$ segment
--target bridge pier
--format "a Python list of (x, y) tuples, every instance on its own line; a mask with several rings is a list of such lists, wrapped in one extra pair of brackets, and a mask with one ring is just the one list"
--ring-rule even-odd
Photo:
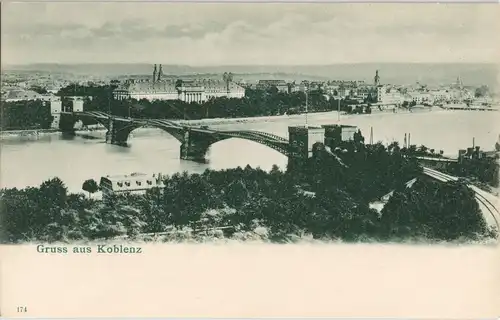
[(59, 130), (65, 135), (75, 135), (75, 126), (76, 120), (73, 116), (65, 114), (60, 114), (58, 125), (59, 126)]
[(108, 130), (106, 133), (106, 143), (108, 143), (120, 146), (127, 146), (127, 145), (128, 136), (130, 132), (131, 131), (125, 130), (126, 124), (124, 124), (119, 121), (115, 121), (114, 119), (110, 118), (108, 124)]
[(108, 131), (106, 133), (106, 143), (110, 143), (113, 144), (114, 140), (114, 124), (112, 119), (110, 118), (108, 122), (109, 123), (108, 127)]
[(205, 156), (210, 144), (208, 141), (205, 141), (199, 137), (197, 138), (194, 136), (192, 131), (187, 127), (184, 132), (183, 141), (181, 141), (180, 152), (180, 157), (182, 160), (201, 161), (205, 161)]

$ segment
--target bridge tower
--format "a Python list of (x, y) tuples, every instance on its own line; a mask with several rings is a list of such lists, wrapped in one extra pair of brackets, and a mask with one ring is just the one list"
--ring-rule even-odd
[(318, 142), (324, 143), (325, 135), (325, 129), (321, 127), (311, 126), (289, 126), (288, 129), (289, 133), (290, 153), (288, 159), (288, 170), (294, 170), (295, 168), (299, 168), (305, 165), (308, 159), (313, 156), (313, 145)]
[(73, 110), (71, 111), (76, 112), (83, 112), (83, 100), (78, 99), (74, 99), (72, 102), (72, 106)]
[(345, 142), (354, 141), (355, 134), (358, 132), (358, 128), (356, 126), (344, 125), (340, 125), (335, 124), (331, 125), (322, 125), (323, 128), (325, 128), (325, 138), (324, 142), (326, 146), (330, 147), (332, 150), (340, 146)]
[(106, 143), (108, 143), (120, 146), (127, 146), (128, 137), (131, 131), (136, 128), (127, 121), (121, 121), (110, 116), (109, 115), (106, 128), (108, 129), (106, 133)]
[(51, 114), (53, 118), (53, 120), (51, 126), (51, 127), (55, 129), (59, 129), (60, 125), (61, 115), (62, 108), (62, 104), (61, 100), (51, 100), (50, 102), (51, 110)]
[(63, 132), (67, 134), (75, 134), (75, 126), (79, 127), (83, 126), (83, 122), (76, 116), (72, 113), (84, 112), (84, 101), (78, 98), (74, 97), (64, 101), (58, 100), (51, 101), (51, 113), (54, 118), (52, 125), (53, 128), (58, 128)]
[(106, 133), (106, 143), (109, 143), (114, 144), (115, 142), (115, 135), (116, 135), (114, 123), (113, 119), (110, 117), (108, 121), (108, 129)]
[(180, 148), (180, 158), (184, 160), (201, 161), (205, 160), (205, 156), (208, 149), (212, 141), (207, 136), (203, 135), (198, 135), (189, 128), (184, 128), (183, 137)]

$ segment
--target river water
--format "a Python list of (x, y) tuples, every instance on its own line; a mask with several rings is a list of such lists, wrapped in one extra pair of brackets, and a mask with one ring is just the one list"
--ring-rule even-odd
[[(213, 145), (207, 154), (208, 163), (197, 163), (179, 159), (180, 143), (168, 134), (158, 129), (137, 129), (129, 140), (129, 147), (122, 147), (106, 144), (103, 138), (91, 139), (78, 136), (70, 139), (64, 138), (59, 134), (43, 136), (36, 139), (5, 139), (1, 141), (0, 187), (16, 187), (37, 186), (42, 182), (53, 177), (61, 177), (71, 192), (79, 192), (84, 180), (94, 177), (98, 182), (101, 176), (116, 174), (127, 174), (135, 172), (172, 174), (179, 171), (202, 172), (207, 168), (218, 169), (249, 165), (269, 170), (274, 163), (282, 168), (286, 166), (287, 158), (276, 151), (254, 142), (238, 139), (231, 139), (219, 142)], [(446, 155), (456, 155), (458, 149), (471, 146), (474, 136), (476, 144), (487, 150), (492, 150), (500, 132), (500, 112), (459, 111), (432, 111), (412, 114), (382, 114), (341, 116), (340, 123), (359, 126), (368, 143), (371, 128), (373, 128), (373, 140), (388, 143), (392, 141), (403, 143), (405, 133), (411, 133), (411, 144), (423, 145), (439, 150), (443, 150)], [(279, 117), (266, 122), (236, 123), (211, 126), (215, 128), (237, 130), (237, 129), (267, 131), (287, 138), (289, 125), (304, 125), (305, 115), (289, 117)], [(307, 120), (309, 125), (337, 123), (337, 112), (318, 114), (309, 114)]]

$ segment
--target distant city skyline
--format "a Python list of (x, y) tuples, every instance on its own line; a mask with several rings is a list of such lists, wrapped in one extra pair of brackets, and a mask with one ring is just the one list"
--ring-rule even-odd
[(499, 63), (500, 47), (496, 39), (498, 35), (500, 6), (492, 4), (276, 4), (124, 3), (111, 2), (39, 3), (2, 3), (2, 65), (40, 63), (156, 63), (198, 66), (247, 65), (320, 65), (341, 63), (404, 62), (442, 63), (446, 62)]

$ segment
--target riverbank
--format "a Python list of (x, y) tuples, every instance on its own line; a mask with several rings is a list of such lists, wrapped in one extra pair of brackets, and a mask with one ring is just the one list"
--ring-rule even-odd
[[(21, 138), (36, 139), (40, 137), (55, 135), (62, 133), (57, 129), (29, 129), (25, 130), (12, 130), (0, 131), (0, 140), (13, 140)], [(81, 136), (86, 136), (91, 137), (93, 136), (88, 134), (95, 132), (99, 134), (105, 133), (108, 130), (104, 128), (100, 129), (83, 129), (75, 130), (75, 134)]]
[[(178, 124), (185, 125), (199, 126), (206, 125), (220, 125), (236, 123), (245, 123), (268, 122), (275, 122), (289, 119), (292, 121), (301, 119), (305, 117), (305, 114), (295, 114), (293, 115), (280, 115), (256, 117), (234, 118), (215, 118), (191, 120), (175, 120)], [(384, 114), (389, 115), (407, 114), (437, 111), (446, 111), (440, 108), (434, 108), (435, 110), (431, 107), (427, 107), (423, 108), (415, 108), (411, 111), (407, 109), (399, 109), (395, 112), (391, 109), (387, 109), (381, 110), (373, 108), (371, 113), (359, 114), (349, 114), (345, 112), (341, 112), (341, 118), (346, 116), (351, 117), (378, 115)], [(308, 116), (315, 117), (320, 117), (322, 116), (329, 117), (336, 120), (338, 116), (338, 111), (329, 111), (327, 112), (321, 112), (309, 113)]]
[(24, 130), (12, 130), (0, 131), (0, 139), (5, 139), (21, 137), (35, 137), (43, 135), (48, 135), (53, 134), (59, 132), (59, 130), (55, 129), (26, 129)]

